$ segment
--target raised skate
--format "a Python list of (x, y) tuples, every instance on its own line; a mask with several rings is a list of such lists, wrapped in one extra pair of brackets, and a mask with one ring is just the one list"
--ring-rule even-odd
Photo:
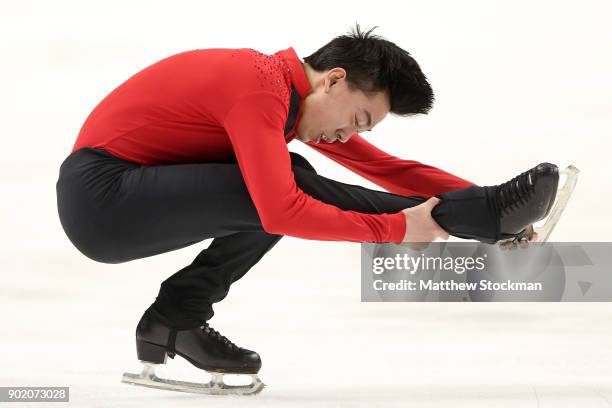
[[(261, 359), (257, 353), (237, 346), (212, 328), (207, 324), (191, 330), (175, 330), (168, 327), (150, 309), (145, 312), (137, 327), (136, 334), (137, 355), (139, 360), (143, 363), (143, 371), (139, 374), (123, 373), (122, 382), (135, 385), (184, 392), (219, 395), (231, 394), (238, 395), (250, 395), (259, 393), (266, 386), (259, 378), (257, 373), (261, 367)], [(160, 364), (165, 364), (168, 356), (172, 358), (177, 354), (185, 359), (195, 366), (206, 371), (212, 376), (208, 383), (198, 383), (160, 378), (155, 375), (155, 368)], [(246, 375), (251, 378), (251, 383), (247, 385), (228, 385), (223, 380), (224, 374), (237, 374)]]
[[(546, 242), (557, 223), (570, 198), (576, 184), (579, 171), (576, 167), (570, 166), (560, 172), (555, 164), (542, 163), (537, 166), (515, 177), (509, 181), (497, 186), (497, 191), (495, 204), (500, 217), (500, 239), (510, 239), (513, 244), (519, 241), (527, 239), (536, 234), (534, 242)], [(560, 175), (567, 176), (562, 188), (558, 188)], [(541, 226), (532, 226), (539, 221), (545, 221)]]

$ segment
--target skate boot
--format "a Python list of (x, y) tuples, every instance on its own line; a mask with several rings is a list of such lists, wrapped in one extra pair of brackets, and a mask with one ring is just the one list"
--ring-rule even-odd
[[(560, 173), (556, 165), (549, 163), (541, 163), (535, 167), (513, 178), (509, 181), (496, 186), (495, 205), (500, 220), (499, 229), (499, 239), (506, 239), (511, 238), (515, 240), (523, 239), (534, 232), (538, 235), (537, 242), (545, 242), (557, 222), (572, 192), (577, 180), (578, 169), (571, 165), (561, 173), (567, 175), (566, 183), (558, 194), (559, 177)], [(545, 218), (550, 214), (550, 216), (542, 227), (531, 230), (531, 225)], [(555, 199), (557, 202), (553, 210)]]
[[(207, 324), (188, 330), (176, 330), (167, 326), (151, 307), (142, 316), (136, 330), (136, 342), (138, 359), (144, 364), (142, 374), (133, 374), (125, 373), (121, 381), (126, 383), (170, 390), (208, 394), (236, 394), (243, 395), (260, 393), (264, 386), (257, 374), (261, 366), (261, 359), (256, 352), (239, 347), (211, 327)], [(193, 365), (210, 373), (212, 377), (209, 383), (196, 383), (159, 378), (155, 374), (155, 367), (159, 364), (166, 364), (167, 356), (174, 358), (175, 354), (181, 356)], [(251, 377), (251, 383), (247, 385), (228, 385), (223, 382), (223, 374), (245, 374)]]

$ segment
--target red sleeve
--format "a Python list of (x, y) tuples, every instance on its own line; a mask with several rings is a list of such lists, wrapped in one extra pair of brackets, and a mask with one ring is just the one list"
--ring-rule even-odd
[(297, 187), (291, 165), (291, 161), (284, 135), (284, 124), (287, 114), (287, 107), (278, 96), (270, 92), (261, 91), (247, 95), (234, 104), (224, 120), (224, 125), (232, 144), (242, 176), (266, 232), (273, 234), (286, 235), (307, 239), (318, 240), (364, 242), (401, 242), (405, 232), (405, 215), (400, 212), (392, 214), (367, 214), (354, 211), (344, 211), (335, 206), (320, 201), (305, 193)]
[(453, 175), (438, 168), (411, 160), (404, 160), (389, 154), (371, 144), (358, 134), (353, 134), (347, 143), (336, 142), (328, 144), (324, 143), (316, 144), (306, 143), (311, 147), (340, 164), (392, 193), (405, 196), (423, 196), (430, 197), (448, 191), (465, 188), (476, 185), (471, 182)]

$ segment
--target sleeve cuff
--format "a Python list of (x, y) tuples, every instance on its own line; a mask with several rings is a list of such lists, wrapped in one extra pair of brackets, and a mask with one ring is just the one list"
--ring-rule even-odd
[(388, 240), (397, 244), (402, 243), (406, 230), (406, 223), (405, 216), (403, 212), (398, 212), (390, 215), (390, 228)]

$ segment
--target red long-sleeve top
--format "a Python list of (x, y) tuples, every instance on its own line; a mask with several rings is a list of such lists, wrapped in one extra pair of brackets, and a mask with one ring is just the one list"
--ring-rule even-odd
[[(186, 51), (163, 59), (147, 67), (126, 80), (103, 99), (88, 116), (79, 133), (72, 152), (84, 147), (100, 147), (120, 158), (144, 165), (165, 165), (181, 163), (213, 162), (235, 156), (249, 193), (260, 217), (264, 230), (270, 233), (316, 240), (364, 242), (401, 242), (406, 230), (405, 215), (401, 212), (390, 214), (369, 214), (343, 210), (318, 200), (303, 192), (295, 183), (287, 144), (295, 138), (295, 131), (301, 115), (303, 100), (312, 89), (296, 51), (291, 47), (268, 56), (251, 48), (236, 49), (202, 49)], [(392, 193), (406, 195), (432, 196), (447, 191), (468, 187), (475, 184), (437, 168), (414, 161), (400, 159), (377, 148), (355, 133), (347, 143), (307, 144), (312, 148)], [(296, 120), (289, 132), (284, 133), (288, 116), (292, 84), (301, 98)]]

